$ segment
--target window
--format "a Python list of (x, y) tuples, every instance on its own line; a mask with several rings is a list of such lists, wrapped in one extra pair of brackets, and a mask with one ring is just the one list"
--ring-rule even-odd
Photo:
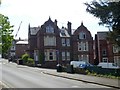
[(11, 46), (11, 50), (15, 50), (15, 46)]
[(70, 60), (70, 52), (67, 52), (67, 60)]
[(89, 61), (89, 55), (78, 55), (79, 62), (80, 61), (90, 62)]
[(84, 60), (83, 59), (83, 55), (78, 55), (79, 62), (80, 61)]
[(46, 27), (46, 33), (54, 33), (54, 28), (53, 27), (49, 25), (49, 26)]
[(56, 50), (45, 50), (45, 60), (47, 61), (51, 61), (56, 60)]
[(65, 40), (65, 38), (62, 38), (62, 46), (65, 46), (66, 45)]
[(82, 42), (80, 43), (78, 43), (78, 51), (81, 51), (82, 49)]
[(114, 64), (115, 66), (119, 66), (120, 68), (120, 56), (114, 56)]
[(70, 46), (70, 39), (67, 38), (66, 41), (67, 46)]
[(52, 60), (53, 60), (53, 52), (49, 52), (49, 59)]
[(108, 58), (104, 58), (103, 57), (102, 62), (108, 62)]
[(107, 55), (107, 53), (106, 49), (103, 49), (102, 51), (102, 55), (105, 56)]
[(78, 51), (88, 51), (88, 42), (79, 42), (78, 45)]
[(44, 36), (44, 46), (56, 46), (56, 37), (52, 36)]
[(120, 51), (120, 47), (116, 45), (114, 45), (113, 48), (113, 53), (119, 53)]
[(86, 39), (86, 34), (84, 32), (80, 32), (79, 37), (79, 39)]
[(62, 60), (65, 60), (65, 52), (62, 52)]

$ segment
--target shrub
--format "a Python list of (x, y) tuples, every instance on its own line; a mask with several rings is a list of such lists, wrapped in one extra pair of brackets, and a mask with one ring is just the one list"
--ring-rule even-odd
[(27, 64), (27, 63), (29, 56), (28, 54), (23, 54), (25, 55), (22, 55), (23, 64)]
[(27, 65), (32, 66), (34, 66), (35, 63), (33, 59), (32, 58), (28, 58), (27, 63)]

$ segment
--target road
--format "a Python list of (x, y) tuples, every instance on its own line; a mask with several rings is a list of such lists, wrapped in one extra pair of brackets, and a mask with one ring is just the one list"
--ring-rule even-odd
[(2, 82), (6, 84), (9, 88), (110, 88), (108, 87), (99, 85), (90, 83), (87, 83), (79, 81), (68, 79), (60, 77), (58, 77), (50, 75), (45, 74), (42, 72), (46, 70), (46, 69), (31, 67), (24, 66), (15, 64), (16, 63), (8, 63), (7, 60), (1, 59), (0, 60), (0, 72), (3, 74), (0, 74), (0, 77), (2, 77), (0, 80), (2, 80)]

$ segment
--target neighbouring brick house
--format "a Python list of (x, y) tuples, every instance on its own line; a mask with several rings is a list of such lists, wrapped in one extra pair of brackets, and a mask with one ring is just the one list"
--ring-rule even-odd
[(16, 41), (15, 50), (15, 58), (17, 59), (22, 57), (22, 55), (26, 53), (28, 49), (28, 41), (18, 41), (17, 43)]
[(36, 61), (40, 60), (39, 61), (43, 67), (48, 67), (55, 68), (57, 64), (60, 64), (65, 65), (70, 63), (70, 61), (77, 60), (85, 61), (90, 63), (93, 64), (94, 64), (93, 57), (93, 39), (91, 35), (90, 31), (88, 31), (86, 27), (85, 27), (82, 22), (81, 26), (76, 29), (72, 35), (71, 23), (69, 21), (67, 24), (67, 28), (63, 27), (60, 29), (57, 25), (57, 20), (56, 20), (53, 22), (50, 17), (41, 27), (30, 27), (30, 24), (29, 27), (28, 37), (29, 49), (29, 53), (32, 58)]
[(10, 49), (9, 50), (9, 57), (11, 57), (15, 60), (22, 57), (22, 55), (26, 53), (28, 49), (28, 40), (22, 39), (18, 38), (20, 39), (15, 39), (12, 41), (12, 45)]
[(34, 58), (34, 50), (37, 49), (37, 34), (36, 36), (37, 33), (40, 29), (40, 27), (30, 27), (30, 25), (29, 23), (28, 30), (28, 43), (29, 51), (28, 49), (29, 55), (32, 57), (30, 58)]
[(94, 58), (93, 51), (93, 37), (92, 37), (90, 32), (83, 24), (83, 23), (80, 24), (82, 25), (78, 27), (75, 31), (72, 36), (72, 49), (73, 53), (72, 51), (73, 56), (73, 60), (75, 60), (84, 61), (89, 63), (94, 64), (94, 60), (93, 56)]
[(100, 62), (107, 63), (114, 63), (115, 66), (120, 66), (120, 47), (119, 47), (115, 45), (111, 42), (107, 40), (107, 33), (109, 32), (97, 32), (97, 34), (95, 36), (95, 43), (96, 51), (95, 49), (96, 56), (96, 60), (99, 64)]

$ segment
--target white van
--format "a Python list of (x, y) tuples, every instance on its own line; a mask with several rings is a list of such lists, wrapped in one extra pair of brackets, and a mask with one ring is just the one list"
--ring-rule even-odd
[(119, 68), (119, 67), (114, 65), (113, 63), (108, 63), (102, 62), (97, 65), (100, 66), (103, 68)]

